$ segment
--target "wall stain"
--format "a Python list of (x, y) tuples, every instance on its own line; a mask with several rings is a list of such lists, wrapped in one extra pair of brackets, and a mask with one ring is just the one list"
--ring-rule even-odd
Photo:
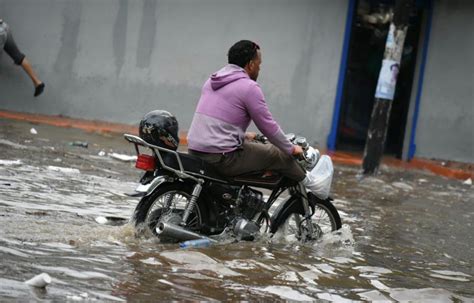
[(309, 16), (309, 21), (304, 32), (303, 42), (301, 48), (300, 58), (296, 66), (295, 71), (291, 80), (291, 94), (293, 98), (293, 101), (298, 100), (299, 104), (307, 104), (308, 100), (308, 91), (310, 83), (310, 77), (312, 69), (312, 63), (315, 50), (314, 44), (318, 33), (318, 27), (315, 23), (316, 15), (315, 17), (314, 13)]
[(116, 68), (116, 75), (119, 75), (125, 60), (125, 56), (127, 35), (128, 11), (128, 0), (120, 0), (119, 4), (119, 8), (116, 19), (114, 24), (113, 39), (113, 44), (114, 60)]
[(57, 59), (56, 60), (54, 66), (54, 70), (64, 76), (69, 76), (72, 74), (74, 63), (78, 53), (78, 38), (81, 20), (82, 8), (82, 1), (72, 1), (64, 3), (64, 8), (62, 14), (63, 20), (61, 36), (61, 44)]
[(143, 13), (140, 27), (140, 31), (137, 49), (137, 67), (142, 68), (148, 68), (150, 64), (151, 60), (151, 56), (154, 48), (156, 31), (157, 19), (156, 13), (157, 11), (157, 1), (153, 0), (145, 0), (143, 6)]

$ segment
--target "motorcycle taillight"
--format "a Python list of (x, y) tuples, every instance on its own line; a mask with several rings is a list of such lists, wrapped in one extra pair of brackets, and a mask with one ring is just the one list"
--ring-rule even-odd
[(141, 169), (147, 171), (151, 171), (155, 170), (156, 166), (156, 160), (154, 156), (152, 156), (144, 154), (139, 154), (137, 158), (136, 165), (134, 166), (138, 169)]

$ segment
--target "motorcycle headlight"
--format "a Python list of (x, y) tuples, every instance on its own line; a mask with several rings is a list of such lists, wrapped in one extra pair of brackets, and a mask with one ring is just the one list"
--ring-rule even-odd
[(305, 160), (307, 164), (306, 169), (309, 171), (311, 171), (316, 165), (320, 158), (320, 154), (319, 150), (316, 149), (310, 146), (309, 146), (305, 153)]

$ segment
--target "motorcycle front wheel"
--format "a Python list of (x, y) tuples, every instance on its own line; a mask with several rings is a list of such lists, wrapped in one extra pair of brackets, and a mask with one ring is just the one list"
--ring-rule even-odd
[[(193, 187), (182, 182), (177, 182), (165, 184), (160, 186), (151, 194), (142, 198), (135, 209), (133, 217), (133, 221), (138, 234), (153, 235), (157, 236), (156, 227), (159, 222), (171, 223), (177, 225), (181, 223), (185, 208), (188, 203), (191, 199)], [(198, 232), (205, 220), (205, 213), (200, 205), (199, 200), (186, 221), (186, 229), (193, 231)], [(167, 241), (171, 241), (174, 239), (160, 239)]]
[(337, 210), (331, 202), (330, 199), (322, 200), (311, 194), (307, 194), (314, 213), (309, 220), (304, 217), (304, 211), (300, 199), (292, 199), (288, 204), (283, 206), (281, 210), (276, 215), (272, 220), (272, 225), (271, 232), (275, 234), (277, 231), (284, 232), (286, 235), (293, 236), (298, 240), (302, 242), (314, 241), (320, 238), (325, 234), (332, 232), (341, 228), (341, 220)]

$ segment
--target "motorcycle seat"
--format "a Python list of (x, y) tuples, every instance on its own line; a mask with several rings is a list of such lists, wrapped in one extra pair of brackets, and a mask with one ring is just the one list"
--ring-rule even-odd
[[(282, 177), (280, 174), (273, 172), (256, 171), (233, 177), (226, 177), (217, 172), (213, 165), (196, 156), (181, 152), (178, 152), (185, 172), (195, 176), (204, 178), (211, 179), (225, 183), (230, 183), (238, 185), (245, 185), (268, 188), (270, 189), (277, 185), (281, 181)], [(179, 165), (175, 155), (166, 153), (168, 154), (163, 155), (163, 160), (167, 166), (169, 166), (174, 169), (179, 170)]]
[(231, 182), (237, 185), (246, 185), (271, 189), (281, 182), (283, 176), (275, 172), (265, 171), (256, 171), (233, 177)]
[[(178, 152), (185, 172), (197, 176), (214, 179), (220, 181), (227, 182), (228, 178), (225, 177), (218, 173), (213, 166), (200, 158), (186, 153)], [(176, 156), (172, 154), (163, 155), (163, 160), (166, 165), (174, 169), (179, 170), (179, 165)]]

